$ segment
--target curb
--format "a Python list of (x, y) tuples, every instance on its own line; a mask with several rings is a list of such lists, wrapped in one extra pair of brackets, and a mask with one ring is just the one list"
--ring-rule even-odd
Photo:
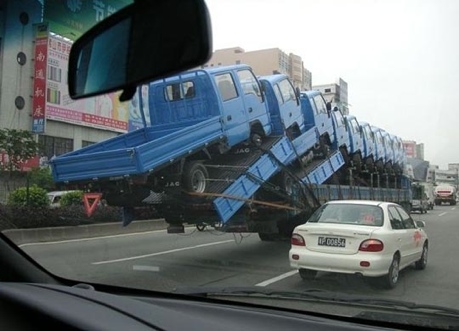
[(52, 227), (28, 229), (13, 229), (1, 231), (5, 235), (17, 245), (33, 243), (89, 238), (113, 235), (152, 231), (159, 230), (165, 230), (168, 225), (163, 219), (156, 219), (158, 220), (135, 221), (124, 228), (121, 222), (113, 223), (109, 223), (73, 226)]

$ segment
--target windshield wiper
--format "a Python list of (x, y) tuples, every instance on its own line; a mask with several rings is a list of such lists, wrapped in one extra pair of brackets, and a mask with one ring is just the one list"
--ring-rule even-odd
[(190, 287), (178, 288), (173, 292), (177, 293), (208, 298), (218, 296), (234, 296), (266, 297), (284, 299), (292, 299), (313, 302), (319, 301), (325, 303), (337, 303), (356, 306), (361, 306), (365, 308), (373, 307), (388, 308), (393, 308), (397, 309), (404, 308), (408, 310), (435, 313), (443, 315), (453, 316), (459, 318), (459, 310), (457, 309), (434, 305), (422, 304), (418, 304), (413, 302), (379, 298), (350, 294), (341, 293), (317, 289), (309, 289), (297, 292), (274, 290), (254, 286), (252, 287)]

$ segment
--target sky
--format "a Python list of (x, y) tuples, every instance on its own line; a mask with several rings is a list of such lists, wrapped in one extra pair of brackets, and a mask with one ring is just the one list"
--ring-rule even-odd
[(459, 0), (312, 0), (206, 0), (210, 12), (213, 32), (213, 50), (238, 46), (247, 51), (269, 48), (278, 48), (287, 53), (293, 53), (302, 57), (305, 67), (312, 72), (313, 85), (333, 83), (340, 77), (348, 83), (348, 94), (351, 113), (361, 120), (368, 122), (404, 139), (424, 143), (425, 159), (431, 163), (446, 169), (448, 163), (459, 163), (459, 148), (456, 144), (459, 134)]

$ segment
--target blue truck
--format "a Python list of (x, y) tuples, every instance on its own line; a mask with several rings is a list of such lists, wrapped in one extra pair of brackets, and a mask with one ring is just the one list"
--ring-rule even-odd
[[(279, 235), (287, 235), (325, 200), (330, 198), (358, 196), (404, 203), (409, 200), (407, 185), (402, 175), (385, 174), (382, 168), (379, 174), (370, 173), (379, 180), (355, 182), (355, 176), (369, 176), (362, 167), (355, 167), (353, 155), (362, 155), (365, 144), (364, 135), (358, 130), (358, 123), (354, 116), (343, 116), (339, 110), (330, 108), (318, 91), (299, 91), (284, 74), (257, 77), (248, 65), (235, 65), (208, 69), (193, 70), (149, 84), (149, 112), (151, 125), (55, 158), (51, 162), (54, 179), (59, 186), (101, 193), (109, 205), (123, 206), (127, 218), (131, 208), (148, 203), (153, 204), (169, 224), (168, 232), (184, 232), (184, 224), (214, 224), (224, 232), (257, 232), (263, 240), (270, 240)], [(381, 192), (379, 175), (391, 178), (392, 187), (387, 184)]]

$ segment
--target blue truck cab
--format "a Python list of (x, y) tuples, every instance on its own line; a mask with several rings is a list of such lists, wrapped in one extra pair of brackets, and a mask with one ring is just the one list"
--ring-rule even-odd
[(382, 129), (379, 128), (371, 125), (371, 129), (374, 135), (375, 145), (374, 162), (377, 167), (377, 168), (382, 169), (385, 163), (386, 159), (386, 146), (385, 148), (384, 140), (382, 134)]
[(360, 128), (361, 133), (363, 138), (363, 143), (362, 156), (365, 166), (373, 168), (374, 162), (376, 155), (376, 144), (374, 132), (373, 132), (369, 123), (360, 121), (362, 122), (359, 122)]
[(219, 116), (221, 120), (223, 134), (224, 134), (229, 148), (249, 138), (251, 133), (257, 133), (263, 135), (270, 135), (271, 129), (268, 106), (258, 81), (248, 65), (236, 65), (235, 66), (219, 67), (206, 70), (198, 70), (194, 71), (155, 82), (150, 85), (149, 92), (151, 127), (159, 130), (189, 126), (210, 117)]
[(393, 147), (393, 142), (392, 138), (390, 134), (384, 130), (381, 130), (381, 132), (385, 148), (386, 153), (385, 156), (386, 156), (385, 163), (387, 166), (391, 166), (394, 162), (395, 158), (395, 155)]
[(187, 169), (198, 170), (205, 175), (205, 169), (196, 164), (210, 158), (213, 153), (224, 153), (239, 143), (244, 143), (255, 136), (270, 135), (272, 130), (268, 105), (258, 81), (249, 66), (245, 65), (232, 66), (190, 71), (149, 84), (148, 102), (150, 114), (151, 125), (58, 157), (51, 162), (52, 171), (55, 183), (84, 184), (91, 182), (99, 182), (102, 190), (112, 184), (105, 184), (106, 181), (120, 182), (134, 176), (145, 181), (153, 174), (164, 168), (175, 165), (179, 168), (173, 170), (180, 175)]
[(354, 162), (355, 163), (361, 164), (362, 158), (362, 151), (364, 147), (363, 144), (363, 135), (360, 129), (360, 126), (358, 122), (356, 117), (352, 115), (344, 115), (344, 121), (346, 125), (349, 136), (349, 142), (348, 151)]
[(325, 142), (331, 146), (336, 145), (335, 136), (335, 128), (330, 104), (327, 105), (321, 93), (316, 90), (310, 91), (302, 91), (300, 94), (301, 107), (306, 121), (306, 131), (314, 127), (318, 130), (319, 136), (325, 138)]
[(269, 107), (270, 115), (272, 126), (272, 133), (275, 135), (284, 135), (284, 133), (290, 134), (293, 138), (305, 132), (305, 121), (298, 96), (287, 75), (281, 74), (277, 75), (263, 76), (258, 78), (263, 87)]
[(332, 150), (340, 150), (345, 158), (347, 163), (349, 161), (350, 147), (350, 137), (348, 133), (348, 129), (343, 115), (339, 109), (336, 106), (331, 113), (331, 115), (333, 126), (333, 137)]

